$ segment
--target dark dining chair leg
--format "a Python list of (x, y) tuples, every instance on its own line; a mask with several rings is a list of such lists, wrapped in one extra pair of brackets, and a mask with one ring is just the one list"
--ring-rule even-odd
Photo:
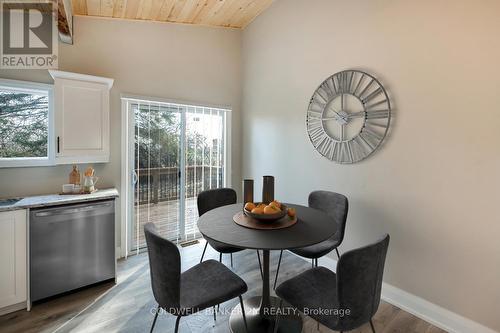
[(283, 303), (283, 301), (281, 298), (280, 301), (278, 308), (276, 312), (276, 316), (274, 329), (274, 333), (276, 333), (278, 332), (279, 324), (279, 314)]
[(233, 268), (233, 255), (231, 252), (230, 256), (231, 264), (231, 268)]
[(318, 258), (316, 258), (315, 261), (315, 267), (318, 267)]
[(376, 333), (372, 320), (370, 318), (370, 325), (373, 333)]
[(178, 316), (176, 322), (175, 327), (175, 331), (173, 332), (178, 333), (180, 320), (181, 318), (181, 316)]
[(259, 251), (257, 249), (257, 253), (259, 265), (261, 276), (262, 280), (263, 278), (263, 274), (261, 262)]
[(219, 256), (219, 262), (222, 263), (222, 251)]
[(280, 253), (280, 255), (277, 268), (275, 279), (273, 287), (273, 289), (276, 289), (276, 287), (279, 271), (282, 258), (283, 252), (283, 250), (281, 250)]
[(159, 307), (157, 307), (153, 322), (150, 330), (150, 333), (152, 333), (157, 319), (160, 309), (160, 305), (157, 306)]
[(207, 244), (205, 244), (203, 252), (201, 258), (200, 263), (203, 261), (204, 255), (206, 251), (208, 244), (208, 242), (205, 243)]
[(340, 255), (338, 250), (339, 249), (335, 248), (338, 258), (339, 259), (340, 259)]
[(214, 321), (216, 321), (216, 308), (214, 305), (213, 309)]
[(313, 258), (312, 261), (312, 268), (314, 268), (315, 262)]
[(246, 313), (245, 312), (243, 300), (241, 295), (240, 294), (239, 298), (241, 306), (243, 318), (245, 326), (245, 332), (249, 333), (248, 332), (248, 329), (246, 317)]

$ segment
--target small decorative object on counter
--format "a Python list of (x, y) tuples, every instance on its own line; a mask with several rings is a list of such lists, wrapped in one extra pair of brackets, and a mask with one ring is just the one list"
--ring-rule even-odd
[(77, 165), (73, 165), (73, 168), (69, 175), (69, 184), (80, 185), (81, 180), (81, 176), (79, 171)]
[(62, 187), (62, 193), (64, 194), (68, 194), (73, 193), (74, 188), (74, 184), (63, 184)]
[(87, 193), (87, 194), (95, 192), (96, 190), (95, 186), (98, 180), (98, 177), (94, 176), (94, 172), (95, 172), (93, 168), (89, 166), (85, 171), (84, 175), (83, 188), (83, 193)]
[(243, 182), (243, 204), (245, 205), (246, 203), (253, 202), (254, 200), (254, 180), (252, 179), (244, 179)]
[(275, 177), (267, 175), (269, 176), (263, 176), (263, 182), (262, 201), (263, 203), (268, 204), (274, 201), (274, 178)]

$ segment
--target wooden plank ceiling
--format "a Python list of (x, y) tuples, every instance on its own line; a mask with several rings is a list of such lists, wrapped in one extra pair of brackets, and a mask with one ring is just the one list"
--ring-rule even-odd
[(238, 28), (244, 28), (256, 17), (270, 5), (273, 0), (72, 0), (73, 10), (74, 15), (83, 15), (130, 19), (148, 20), (166, 22), (172, 22)]

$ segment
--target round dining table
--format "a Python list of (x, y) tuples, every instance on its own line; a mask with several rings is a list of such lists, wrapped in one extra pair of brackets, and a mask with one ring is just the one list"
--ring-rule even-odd
[[(249, 228), (237, 224), (232, 220), (235, 214), (242, 211), (242, 204), (232, 204), (211, 210), (202, 215), (198, 221), (198, 229), (204, 237), (236, 248), (262, 250), (263, 254), (262, 266), (262, 291), (261, 296), (246, 298), (243, 303), (246, 317), (238, 304), (232, 311), (229, 322), (231, 332), (236, 333), (244, 332), (253, 333), (273, 333), (276, 315), (280, 315), (278, 332), (294, 333), (302, 331), (302, 319), (298, 311), (288, 311), (278, 310), (279, 299), (270, 295), (270, 250), (286, 250), (304, 247), (319, 243), (333, 236), (337, 229), (336, 224), (333, 219), (322, 211), (301, 205), (289, 204), (285, 205), (296, 209), (297, 223), (287, 228), (262, 230)], [(247, 324), (247, 331), (245, 327), (245, 318)]]

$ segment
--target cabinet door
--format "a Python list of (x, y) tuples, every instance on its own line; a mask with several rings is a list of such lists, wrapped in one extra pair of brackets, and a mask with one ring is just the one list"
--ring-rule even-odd
[(18, 210), (16, 211), (0, 212), (0, 308), (26, 301), (27, 297), (27, 265), (26, 218), (26, 210)]
[(107, 84), (57, 78), (55, 82), (55, 108), (56, 150), (56, 164), (95, 162), (109, 162), (109, 89)]

